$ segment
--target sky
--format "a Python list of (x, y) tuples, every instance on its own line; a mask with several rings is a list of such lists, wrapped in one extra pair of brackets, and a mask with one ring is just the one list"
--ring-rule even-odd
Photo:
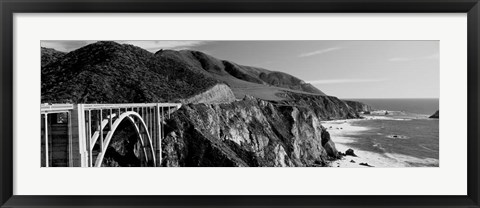
[[(232, 61), (238, 64), (264, 68), (269, 70), (285, 72), (310, 83), (327, 94), (342, 98), (439, 98), (440, 91), (439, 78), (439, 41), (342, 41), (320, 40), (307, 40), (305, 41), (115, 41), (124, 44), (131, 44), (145, 49), (151, 52), (155, 52), (161, 49), (184, 50), (198, 50), (220, 59)], [(97, 41), (42, 41), (40, 46), (68, 52)]]

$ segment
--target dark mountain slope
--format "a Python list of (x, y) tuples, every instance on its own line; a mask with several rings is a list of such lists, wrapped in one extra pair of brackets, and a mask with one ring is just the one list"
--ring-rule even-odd
[(191, 97), (213, 86), (220, 82), (188, 69), (185, 64), (168, 58), (158, 59), (151, 53), (141, 48), (130, 45), (123, 45), (113, 42), (97, 42), (71, 52), (42, 68), (42, 102), (97, 103), (159, 102), (174, 101), (179, 99)]
[(54, 49), (41, 47), (41, 66), (43, 67), (50, 63), (57, 61), (59, 59), (65, 55), (66, 53), (55, 50)]

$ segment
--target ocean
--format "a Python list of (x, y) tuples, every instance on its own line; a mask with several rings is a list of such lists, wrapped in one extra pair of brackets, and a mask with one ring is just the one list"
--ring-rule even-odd
[(436, 112), (439, 108), (439, 98), (431, 99), (433, 98), (426, 98), (424, 99), (345, 99), (348, 100), (352, 100), (361, 102), (366, 104), (370, 106), (376, 110), (387, 110), (404, 112), (412, 114), (421, 114), (430, 116)]
[[(391, 161), (391, 167), (439, 167), (439, 119), (431, 119), (427, 117), (439, 109), (438, 99), (360, 99), (356, 101), (362, 102), (371, 106), (375, 109), (370, 115), (364, 115), (365, 119), (356, 119), (347, 122), (355, 129), (361, 129), (361, 131), (350, 131), (346, 130), (340, 134), (344, 137), (350, 138), (345, 144), (353, 149), (378, 155), (378, 160)], [(388, 115), (385, 115), (385, 111), (388, 111)]]

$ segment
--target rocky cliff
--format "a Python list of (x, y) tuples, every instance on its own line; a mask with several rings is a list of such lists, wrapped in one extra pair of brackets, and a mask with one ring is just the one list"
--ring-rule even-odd
[(437, 118), (438, 120), (439, 116), (439, 110), (437, 110), (434, 114), (429, 117), (430, 118)]
[(244, 100), (226, 104), (190, 104), (182, 106), (166, 123), (165, 138), (162, 142), (163, 152), (163, 166), (325, 166), (329, 160), (338, 156), (334, 143), (330, 139), (328, 132), (321, 126), (318, 112), (311, 107), (305, 106), (279, 106), (272, 103), (247, 96)]
[(343, 100), (346, 104), (356, 112), (361, 113), (369, 112), (373, 110), (371, 107), (371, 106), (365, 104), (357, 101)]
[(326, 96), (306, 94), (297, 93), (293, 93), (288, 91), (285, 91), (278, 96), (284, 97), (284, 100), (278, 101), (270, 101), (274, 104), (280, 106), (288, 106), (304, 108), (308, 108), (313, 111), (320, 119), (325, 120), (355, 118), (359, 118), (358, 112), (350, 107), (343, 101), (336, 97), (332, 96)]

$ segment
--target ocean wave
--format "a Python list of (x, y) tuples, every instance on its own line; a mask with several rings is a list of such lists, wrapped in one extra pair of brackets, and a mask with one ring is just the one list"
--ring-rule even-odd
[(419, 144), (420, 148), (421, 146), (422, 148), (432, 152), (437, 152), (437, 150), (434, 150), (429, 148), (425, 146), (423, 145), (425, 144)]
[(376, 143), (372, 145), (373, 148), (381, 152), (386, 152), (385, 148), (383, 147), (382, 146), (380, 143)]
[(439, 159), (431, 158), (419, 158), (407, 155), (394, 153), (386, 153), (385, 155), (390, 158), (395, 160), (399, 163), (403, 164), (407, 167), (439, 167)]
[(387, 120), (404, 121), (409, 121), (414, 119), (411, 118), (399, 118), (388, 116), (369, 116), (363, 115), (364, 119), (369, 120)]
[(414, 119), (429, 119), (429, 117), (430, 115), (423, 114), (413, 113), (402, 111), (379, 110), (378, 110), (377, 110), (370, 112), (370, 114), (366, 114), (362, 115), (365, 117), (370, 116), (378, 117), (383, 119), (387, 119), (383, 117), (397, 119), (405, 119), (409, 120)]

